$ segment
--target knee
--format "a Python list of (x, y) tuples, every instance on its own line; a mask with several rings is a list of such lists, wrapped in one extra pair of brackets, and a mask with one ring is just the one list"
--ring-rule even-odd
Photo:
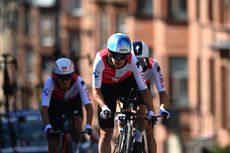
[(101, 132), (100, 137), (100, 139), (104, 142), (110, 142), (112, 140), (113, 132), (111, 131), (104, 131), (106, 132)]
[(82, 135), (81, 133), (72, 133), (71, 136), (72, 136), (72, 140), (76, 143), (79, 143), (81, 141)]
[(59, 140), (54, 138), (49, 138), (48, 143), (49, 148), (49, 152), (56, 153), (57, 151), (57, 147), (59, 144)]
[(139, 105), (138, 113), (144, 117), (147, 117), (147, 110), (145, 105)]

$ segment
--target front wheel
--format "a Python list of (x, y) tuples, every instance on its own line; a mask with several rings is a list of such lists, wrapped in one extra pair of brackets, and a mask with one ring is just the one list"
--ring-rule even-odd
[(124, 144), (124, 142), (125, 136), (122, 132), (121, 135), (120, 133), (116, 142), (115, 148), (113, 153), (123, 153), (124, 146), (123, 148)]
[(133, 138), (132, 131), (132, 127), (130, 123), (127, 123), (124, 127), (123, 131), (121, 132), (123, 133), (120, 133), (116, 142), (116, 145), (113, 153), (132, 153), (132, 148)]
[(127, 123), (125, 127), (125, 140), (124, 153), (132, 153), (133, 152), (132, 148), (133, 140), (134, 139), (132, 133), (132, 128), (133, 128), (131, 124), (132, 123)]

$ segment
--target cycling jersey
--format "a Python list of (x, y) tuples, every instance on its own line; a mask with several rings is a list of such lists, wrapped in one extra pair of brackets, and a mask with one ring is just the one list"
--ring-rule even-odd
[(72, 85), (70, 89), (66, 91), (60, 89), (58, 85), (57, 79), (55, 75), (50, 76), (46, 81), (44, 87), (42, 98), (42, 106), (49, 106), (50, 104), (51, 99), (59, 101), (72, 101), (75, 96), (79, 93), (80, 95), (82, 104), (85, 105), (90, 103), (90, 100), (87, 88), (84, 82), (81, 77), (76, 74), (74, 74), (72, 78)]
[(50, 122), (54, 130), (60, 130), (64, 127), (62, 127), (63, 124), (62, 115), (68, 113), (77, 112), (76, 116), (83, 118), (82, 104), (84, 105), (89, 104), (91, 103), (89, 97), (87, 88), (84, 82), (81, 77), (76, 74), (73, 74), (71, 82), (71, 86), (69, 90), (65, 91), (61, 89), (59, 87), (56, 75), (53, 75), (48, 78), (45, 83), (42, 98), (42, 106), (49, 106), (48, 110)]
[(119, 68), (115, 68), (110, 66), (107, 61), (107, 57), (109, 53), (107, 49), (105, 48), (98, 52), (94, 61), (93, 67), (93, 71), (92, 84), (93, 88), (100, 88), (102, 83), (109, 84), (115, 84), (120, 82), (131, 76), (133, 74), (136, 81), (139, 89), (142, 90), (146, 89), (147, 87), (144, 77), (142, 69), (137, 59), (134, 55), (130, 53), (128, 57), (127, 62), (123, 67)]
[(145, 72), (144, 71), (144, 76), (148, 84), (152, 80), (153, 80), (155, 84), (158, 91), (159, 92), (165, 91), (165, 88), (163, 80), (163, 76), (161, 72), (161, 69), (157, 61), (154, 59), (150, 57), (149, 56), (148, 61), (147, 68)]
[(98, 52), (94, 61), (93, 70), (93, 79), (92, 84), (93, 88), (100, 88), (101, 91), (104, 99), (105, 104), (108, 106), (111, 111), (111, 117), (107, 119), (106, 120), (100, 117), (101, 108), (98, 105), (98, 122), (100, 127), (103, 128), (113, 128), (114, 126), (114, 113), (116, 110), (116, 103), (117, 99), (121, 97), (128, 98), (131, 89), (138, 90), (136, 89), (142, 90), (147, 89), (146, 80), (145, 82), (144, 76), (141, 65), (137, 59), (134, 55), (130, 53), (127, 60), (125, 65), (123, 67), (119, 68), (115, 68), (109, 65), (107, 61), (107, 58), (109, 53), (107, 49), (102, 49), (102, 50)]

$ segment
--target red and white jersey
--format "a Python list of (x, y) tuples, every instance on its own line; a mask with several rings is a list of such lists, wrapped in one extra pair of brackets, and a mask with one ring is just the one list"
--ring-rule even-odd
[(49, 106), (51, 98), (58, 101), (60, 100), (61, 101), (66, 100), (67, 102), (72, 100), (79, 92), (80, 95), (82, 104), (85, 105), (91, 103), (89, 96), (88, 90), (84, 82), (81, 77), (76, 74), (74, 74), (72, 78), (73, 83), (69, 90), (65, 91), (59, 88), (56, 76), (54, 75), (50, 76), (46, 81), (44, 87), (43, 92), (41, 105), (44, 106)]
[(158, 92), (165, 91), (165, 87), (163, 79), (163, 76), (161, 72), (161, 69), (158, 63), (155, 59), (149, 57), (148, 59), (148, 63), (146, 71), (144, 72), (144, 76), (146, 80), (148, 83), (153, 80), (155, 84), (158, 91)]
[(115, 84), (120, 82), (124, 80), (133, 74), (136, 81), (139, 89), (142, 90), (146, 89), (147, 87), (142, 68), (136, 57), (132, 54), (130, 53), (128, 57), (127, 62), (124, 66), (118, 69), (113, 67), (112, 67), (108, 64), (106, 59), (109, 53), (107, 49), (105, 48), (98, 52), (94, 61), (93, 67), (92, 86), (94, 88), (100, 88), (102, 83), (109, 84)]

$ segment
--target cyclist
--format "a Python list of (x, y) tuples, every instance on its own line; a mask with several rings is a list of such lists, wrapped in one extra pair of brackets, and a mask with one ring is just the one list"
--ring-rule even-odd
[(48, 147), (49, 153), (57, 153), (60, 136), (55, 134), (56, 135), (49, 134), (50, 131), (55, 130), (62, 130), (62, 121), (61, 114), (69, 112), (77, 112), (76, 116), (74, 116), (73, 127), (74, 128), (73, 132), (70, 132), (73, 141), (72, 144), (73, 153), (79, 153), (79, 147), (81, 139), (81, 134), (74, 131), (81, 131), (83, 119), (82, 105), (84, 105), (87, 114), (86, 119), (85, 131), (90, 134), (92, 131), (91, 124), (93, 116), (93, 108), (88, 94), (88, 90), (83, 80), (79, 75), (74, 72), (75, 71), (74, 66), (71, 60), (67, 58), (63, 57), (56, 60), (53, 67), (53, 72), (51, 76), (47, 79), (44, 86), (41, 106), (42, 104), (41, 112), (42, 118), (45, 125), (45, 129), (44, 130), (47, 134), (48, 143)]
[[(163, 80), (163, 75), (162, 75), (160, 66), (157, 61), (149, 56), (149, 48), (144, 41), (136, 41), (132, 42), (132, 51), (136, 56), (141, 64), (142, 68), (143, 68), (144, 76), (147, 82), (148, 87), (150, 90), (150, 84), (153, 80), (156, 87), (159, 95), (160, 105), (160, 114), (166, 117), (167, 118), (169, 118), (170, 114), (165, 108), (164, 108), (166, 104), (167, 107), (169, 102), (168, 97), (168, 95), (165, 89), (165, 86)], [(151, 125), (147, 125), (147, 129), (146, 129), (148, 145), (149, 152), (154, 153), (156, 152), (156, 142), (153, 136), (153, 131)]]
[[(142, 71), (142, 68), (135, 55), (131, 54), (131, 42), (128, 36), (122, 33), (115, 33), (109, 37), (107, 43), (107, 47), (97, 52), (94, 62), (93, 66), (92, 89), (93, 95), (95, 99), (98, 104), (98, 120), (100, 128), (100, 137), (98, 147), (99, 153), (111, 153), (111, 142), (113, 134), (114, 124), (114, 113), (116, 110), (116, 100), (120, 97), (127, 97), (129, 93), (131, 88), (135, 89), (139, 89), (144, 103), (146, 104), (148, 111), (148, 119), (155, 123), (157, 119), (154, 114), (153, 110), (152, 97), (150, 92), (147, 87)], [(136, 132), (134, 145), (133, 146), (137, 153), (140, 148), (141, 150), (139, 143), (141, 143), (141, 131), (145, 130), (146, 123), (142, 120), (143, 123), (138, 125)], [(138, 107), (140, 108), (138, 111), (141, 115), (146, 116), (147, 109), (143, 104)]]

